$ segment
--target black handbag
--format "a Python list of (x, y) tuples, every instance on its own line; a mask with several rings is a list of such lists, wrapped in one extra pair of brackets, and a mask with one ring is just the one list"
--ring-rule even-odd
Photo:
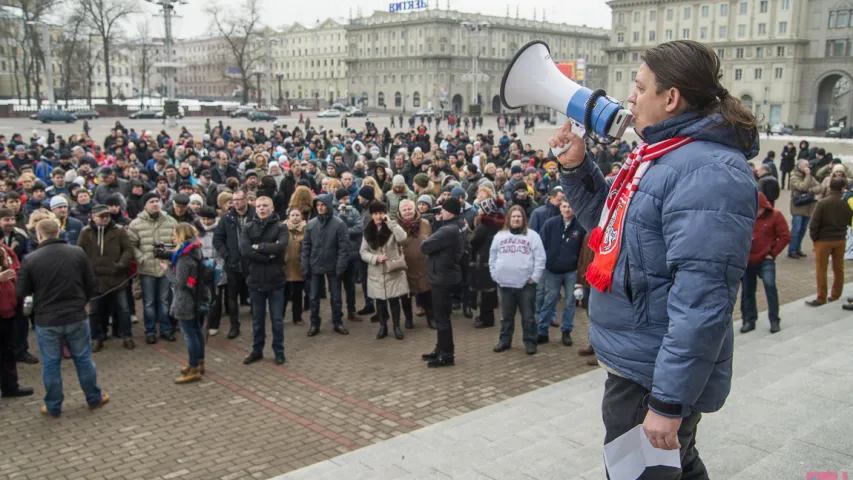
[(792, 203), (796, 206), (806, 206), (816, 202), (817, 200), (813, 193), (805, 193), (792, 197)]

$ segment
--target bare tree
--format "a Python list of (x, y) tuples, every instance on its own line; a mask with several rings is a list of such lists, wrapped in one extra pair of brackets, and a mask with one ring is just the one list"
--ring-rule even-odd
[(111, 49), (118, 38), (119, 34), (118, 28), (121, 21), (130, 15), (138, 12), (137, 4), (132, 0), (80, 0), (81, 7), (88, 12), (87, 20), (100, 38), (102, 45), (102, 54), (105, 70), (105, 77), (107, 92), (107, 104), (111, 106), (113, 102), (111, 78)]
[(242, 88), (242, 104), (248, 104), (249, 100), (250, 84), (252, 69), (258, 58), (253, 50), (253, 43), (257, 36), (260, 25), (260, 0), (244, 0), (243, 4), (227, 8), (222, 8), (214, 3), (208, 9), (208, 13), (212, 18), (212, 27), (218, 31), (225, 41), (232, 55), (235, 66), (239, 71)]
[(140, 96), (140, 107), (144, 107), (144, 100), (145, 92), (150, 89), (152, 67), (154, 63), (153, 46), (153, 41), (150, 32), (150, 23), (147, 18), (137, 23), (136, 28), (136, 36), (133, 47), (135, 56), (134, 60), (135, 66), (139, 72), (141, 85), (139, 94)]
[(45, 65), (44, 53), (42, 43), (43, 36), (41, 23), (46, 21), (46, 15), (55, 10), (61, 0), (17, 0), (14, 5), (20, 9), (22, 36), (22, 56), (28, 105), (30, 101), (31, 85), (35, 92), (37, 105), (41, 107), (41, 72)]
[(60, 41), (56, 49), (57, 62), (61, 88), (66, 106), (75, 91), (75, 86), (83, 85), (83, 71), (81, 65), (85, 62), (85, 58), (91, 53), (86, 50), (86, 42), (89, 32), (89, 28), (86, 24), (86, 13), (77, 8), (65, 18), (65, 22), (62, 26), (62, 33)]

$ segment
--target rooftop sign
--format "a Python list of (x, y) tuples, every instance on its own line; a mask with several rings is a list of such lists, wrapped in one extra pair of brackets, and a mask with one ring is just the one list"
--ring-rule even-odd
[(399, 2), (395, 2), (389, 3), (389, 12), (392, 13), (396, 12), (409, 11), (420, 10), (428, 8), (427, 0), (409, 0), (407, 1)]

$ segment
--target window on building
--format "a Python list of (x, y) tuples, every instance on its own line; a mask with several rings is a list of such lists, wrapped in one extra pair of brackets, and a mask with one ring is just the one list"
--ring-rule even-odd
[(420, 107), (420, 96), (419, 92), (414, 92), (413, 97), (413, 107), (417, 108)]
[(736, 68), (734, 74), (735, 80), (741, 80), (743, 72), (741, 68)]
[(617, 63), (621, 63), (623, 60), (623, 54), (621, 53), (617, 53), (616, 56), (616, 61)]
[(615, 78), (616, 82), (621, 82), (622, 78), (622, 73), (621, 71), (617, 71), (616, 73), (615, 71)]
[(624, 33), (620, 32), (621, 33), (617, 33), (617, 42), (620, 43), (624, 43)]
[(665, 40), (667, 41), (672, 40), (672, 30), (670, 29), (666, 29), (665, 32)]
[(641, 20), (641, 12), (638, 11), (633, 13), (633, 22), (635, 23), (639, 23)]
[(656, 21), (656, 11), (652, 10), (653, 11), (649, 11), (649, 21), (651, 22)]
[(786, 52), (785, 47), (786, 46), (778, 46), (777, 49), (776, 56), (779, 57), (784, 57)]
[(744, 1), (739, 3), (739, 14), (742, 15), (746, 15), (748, 12), (748, 3)]
[(709, 15), (710, 11), (710, 7), (708, 6), (702, 6), (701, 9), (701, 17), (703, 18), (707, 18)]
[(759, 23), (758, 26), (758, 35), (766, 35), (766, 24), (764, 23)]
[(633, 52), (632, 55), (632, 61), (634, 62), (638, 62), (639, 60), (639, 53), (637, 52)]
[(756, 58), (763, 58), (764, 56), (764, 47), (756, 47), (756, 49), (755, 54)]
[(762, 78), (762, 68), (756, 68), (755, 71), (754, 75), (754, 79), (759, 80)]
[(639, 42), (639, 32), (633, 32), (632, 38), (634, 43)]
[(851, 39), (837, 39), (835, 40), (827, 40), (826, 45), (826, 50), (825, 57), (832, 57), (851, 56)]
[(723, 48), (718, 48), (716, 52), (718, 57), (721, 59), (724, 59), (725, 57), (725, 49)]
[(760, 8), (760, 13), (767, 13), (768, 9), (768, 0), (760, 0), (759, 4)]
[(701, 27), (700, 30), (700, 39), (704, 40), (707, 39), (708, 33), (708, 28), (706, 27)]
[(787, 27), (788, 23), (784, 21), (783, 22), (779, 22), (778, 30), (778, 34), (786, 34), (787, 32)]
[(728, 15), (729, 6), (726, 2), (726, 4), (721, 4), (720, 7), (720, 17), (727, 17)]
[(740, 24), (742, 25), (738, 25), (738, 27), (737, 36), (740, 38), (744, 37), (746, 32), (746, 25)]
[(783, 77), (783, 68), (781, 67), (776, 67), (775, 70), (774, 75), (775, 79), (782, 79)]
[(674, 16), (674, 9), (670, 8), (669, 7), (666, 11), (666, 20), (668, 21), (672, 21)]
[(649, 33), (649, 40), (650, 42), (654, 42), (656, 39), (656, 33), (654, 30), (650, 30)]
[(691, 7), (684, 7), (683, 12), (683, 19), (687, 20), (691, 18)]
[(682, 30), (682, 39), (689, 39), (690, 37), (690, 30), (686, 28)]
[(625, 21), (625, 14), (623, 13), (619, 13), (617, 17), (617, 21), (619, 25), (624, 25)]
[(719, 40), (723, 40), (726, 39), (727, 35), (727, 27), (725, 26), (719, 26), (718, 37)]
[(781, 3), (781, 7), (780, 5), (781, 10), (789, 10), (790, 6), (790, 0), (782, 0)]
[(631, 82), (636, 81), (637, 72), (636, 71), (632, 71), (631, 74)]

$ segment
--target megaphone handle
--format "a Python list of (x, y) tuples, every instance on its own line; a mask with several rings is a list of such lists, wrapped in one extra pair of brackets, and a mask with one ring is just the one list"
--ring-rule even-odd
[(561, 147), (551, 147), (551, 151), (555, 158), (566, 151), (571, 147), (572, 143), (568, 142), (565, 146)]

